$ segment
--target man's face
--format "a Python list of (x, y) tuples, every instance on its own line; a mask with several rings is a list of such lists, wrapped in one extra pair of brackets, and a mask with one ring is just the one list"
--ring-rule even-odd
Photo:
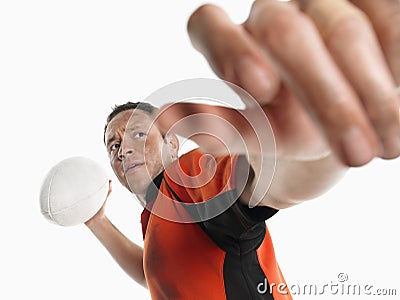
[(172, 162), (177, 153), (177, 146), (168, 139), (164, 139), (159, 130), (148, 113), (139, 109), (122, 111), (112, 119), (108, 125), (105, 135), (106, 145), (110, 160), (111, 165), (120, 182), (130, 191), (143, 198), (150, 183), (162, 170)]

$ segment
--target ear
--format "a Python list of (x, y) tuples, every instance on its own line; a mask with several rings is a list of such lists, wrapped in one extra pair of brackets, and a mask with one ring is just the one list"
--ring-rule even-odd
[(167, 145), (172, 158), (174, 159), (178, 157), (179, 145), (179, 140), (175, 134), (169, 133), (164, 137), (164, 141)]

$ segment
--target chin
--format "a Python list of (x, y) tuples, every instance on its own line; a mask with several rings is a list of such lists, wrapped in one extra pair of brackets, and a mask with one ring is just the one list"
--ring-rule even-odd
[(149, 182), (143, 182), (137, 183), (139, 182), (131, 183), (130, 185), (129, 181), (127, 185), (128, 190), (129, 190), (133, 193), (137, 195), (145, 195), (148, 187), (151, 182), (152, 181), (147, 181)]

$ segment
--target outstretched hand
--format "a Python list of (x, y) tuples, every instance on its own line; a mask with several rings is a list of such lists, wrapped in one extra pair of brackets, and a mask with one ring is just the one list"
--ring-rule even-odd
[[(278, 151), (289, 154), (305, 151), (302, 147), (319, 151), (332, 150), (347, 166), (362, 166), (375, 157), (390, 159), (400, 156), (400, 139), (399, 96), (395, 91), (400, 82), (400, 7), (400, 1), (376, 0), (325, 0), (302, 0), (285, 3), (269, 0), (256, 0), (247, 21), (240, 25), (233, 24), (224, 11), (214, 5), (204, 5), (194, 12), (189, 20), (188, 29), (193, 44), (206, 58), (217, 75), (244, 88), (258, 101), (269, 118), (276, 136)], [(169, 114), (169, 123), (197, 111), (181, 102), (175, 106), (173, 114)], [(214, 107), (215, 114), (232, 114)]]

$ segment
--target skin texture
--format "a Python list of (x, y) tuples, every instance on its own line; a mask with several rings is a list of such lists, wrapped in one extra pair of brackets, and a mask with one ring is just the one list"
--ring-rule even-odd
[[(115, 227), (105, 214), (105, 209), (107, 201), (106, 200), (101, 209), (89, 220), (85, 224), (102, 244), (108, 251), (118, 264), (131, 278), (144, 287), (147, 287), (147, 285), (143, 267), (143, 248), (134, 243)], [(109, 186), (109, 191), (107, 196), (107, 200), (112, 191), (111, 180)]]
[(152, 126), (154, 120), (147, 112), (137, 109), (122, 112), (115, 116), (108, 125), (105, 136), (106, 138), (106, 146), (112, 168), (121, 183), (129, 190), (138, 196), (143, 203), (148, 184), (176, 158), (179, 145), (176, 137), (172, 135), (168, 135), (164, 138), (156, 125)]

